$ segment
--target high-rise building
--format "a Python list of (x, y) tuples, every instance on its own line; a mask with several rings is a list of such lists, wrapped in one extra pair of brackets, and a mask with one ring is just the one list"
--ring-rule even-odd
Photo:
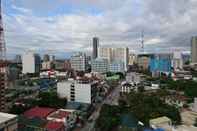
[(85, 53), (79, 52), (77, 54), (76, 52), (73, 56), (72, 54), (70, 61), (71, 63), (71, 68), (77, 71), (86, 71), (88, 66), (88, 63), (87, 58)]
[(183, 68), (183, 62), (182, 53), (179, 51), (175, 51), (173, 54), (173, 59), (172, 64), (175, 71), (182, 70)]
[(191, 60), (192, 64), (196, 64), (197, 62), (197, 36), (193, 37), (192, 36), (191, 43)]
[(95, 37), (93, 39), (93, 51), (92, 58), (95, 59), (98, 57), (98, 50), (99, 42), (99, 38)]
[(50, 61), (50, 56), (47, 54), (46, 53), (43, 57), (43, 61), (46, 62)]
[(125, 66), (124, 62), (120, 61), (113, 61), (113, 62), (109, 64), (109, 71), (112, 72), (117, 73), (118, 72), (122, 72), (122, 74), (125, 70)]
[(99, 47), (98, 58), (100, 58), (107, 59), (110, 64), (112, 62), (113, 52), (112, 48), (104, 47)]
[(92, 59), (91, 65), (92, 69), (91, 67), (92, 71), (93, 72), (102, 73), (106, 73), (108, 70), (108, 63), (107, 59), (104, 59), (98, 58), (93, 60)]
[(121, 48), (113, 48), (113, 61), (120, 61), (124, 63), (124, 69), (126, 72), (128, 68), (129, 54), (129, 49), (127, 47), (123, 47)]
[(17, 63), (22, 63), (22, 60), (21, 55), (16, 55), (14, 59), (14, 62)]
[(27, 73), (39, 73), (41, 64), (40, 56), (39, 55), (32, 52), (26, 52), (22, 57), (22, 67), (23, 65), (22, 73), (26, 74)]

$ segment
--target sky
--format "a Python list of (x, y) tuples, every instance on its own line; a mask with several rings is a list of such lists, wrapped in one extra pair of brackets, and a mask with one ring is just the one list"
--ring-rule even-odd
[(92, 38), (95, 36), (99, 37), (100, 41), (100, 46), (115, 47), (130, 47), (130, 52), (139, 53), (141, 50), (141, 32), (144, 31), (145, 52), (166, 52), (178, 50), (187, 52), (190, 51), (190, 41), (191, 37), (197, 35), (197, 0), (2, 0), (3, 20), (5, 31), (5, 38), (8, 56), (13, 56), (16, 54), (22, 54), (27, 51), (32, 50), (42, 54), (47, 53), (52, 54), (56, 54), (63, 57), (77, 51), (91, 52), (92, 48)]

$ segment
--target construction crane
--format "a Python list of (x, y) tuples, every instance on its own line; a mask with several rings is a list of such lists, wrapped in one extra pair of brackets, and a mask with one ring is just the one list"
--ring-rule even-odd
[(7, 70), (6, 72), (7, 68), (6, 55), (6, 49), (4, 35), (4, 31), (2, 17), (2, 3), (1, 3), (2, 1), (0, 0), (0, 111), (5, 111), (5, 90), (6, 86)]

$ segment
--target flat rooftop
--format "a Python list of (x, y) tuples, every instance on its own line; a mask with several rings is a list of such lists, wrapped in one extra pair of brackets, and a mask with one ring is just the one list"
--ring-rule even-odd
[(17, 115), (10, 114), (6, 113), (0, 112), (0, 123), (4, 123), (4, 122), (8, 121), (17, 117)]

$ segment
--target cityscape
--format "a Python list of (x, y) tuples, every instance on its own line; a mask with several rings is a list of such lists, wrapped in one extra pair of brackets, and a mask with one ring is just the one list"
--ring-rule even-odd
[(193, 0), (176, 0), (172, 1), (168, 0), (164, 1), (160, 0), (141, 1), (133, 0), (111, 0), (107, 1), (103, 0), (75, 0), (71, 1), (63, 0), (58, 1), (42, 0), (0, 0), (0, 131), (197, 131), (197, 26), (195, 25), (197, 21), (197, 1)]

